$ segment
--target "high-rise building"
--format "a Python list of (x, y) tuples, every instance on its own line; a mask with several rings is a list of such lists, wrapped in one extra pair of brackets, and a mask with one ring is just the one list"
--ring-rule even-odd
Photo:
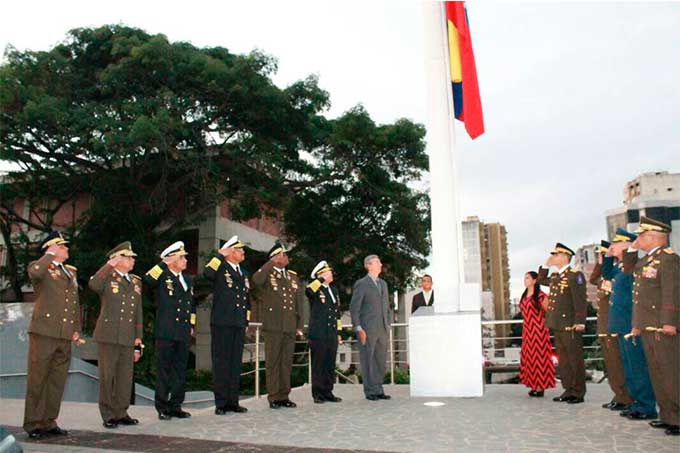
[(639, 219), (642, 215), (647, 216), (671, 225), (673, 231), (670, 236), (670, 246), (680, 247), (680, 173), (670, 173), (666, 171), (658, 172), (644, 173), (625, 184), (623, 192), (623, 206), (606, 211), (608, 237), (612, 238), (618, 227), (624, 228), (630, 231), (635, 229), (639, 224)]

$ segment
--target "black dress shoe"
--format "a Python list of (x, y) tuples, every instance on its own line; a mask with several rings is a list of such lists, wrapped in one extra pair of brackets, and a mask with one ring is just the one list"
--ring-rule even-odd
[(172, 417), (173, 416), (169, 413), (163, 412), (159, 412), (158, 415), (159, 420), (170, 420)]
[(572, 397), (565, 401), (569, 404), (577, 404), (582, 403), (584, 402), (584, 398)]
[(216, 408), (215, 411), (215, 415), (225, 415), (227, 412), (228, 411), (224, 408)]
[(103, 426), (108, 429), (114, 429), (118, 427), (118, 423), (116, 420), (112, 419), (111, 419), (103, 422)]
[(269, 407), (272, 409), (280, 409), (281, 406), (279, 402), (277, 401), (270, 401), (269, 403)]
[(64, 436), (68, 435), (68, 431), (60, 428), (59, 426), (55, 426), (55, 427), (45, 431), (46, 434), (60, 436)]
[(44, 432), (40, 429), (35, 429), (29, 432), (28, 433), (28, 437), (33, 440), (38, 440), (44, 437)]
[(615, 403), (611, 403), (609, 409), (613, 411), (619, 411), (623, 410), (628, 409), (628, 406), (622, 403), (614, 402)]
[(390, 400), (392, 396), (384, 394), (379, 394), (381, 395), (377, 395), (378, 399), (385, 400)]
[(180, 410), (173, 411), (171, 414), (171, 416), (182, 419), (191, 417), (191, 414), (187, 412), (180, 409)]
[(533, 396), (536, 397), (544, 397), (544, 391), (542, 390), (540, 391), (535, 391)]
[(674, 425), (670, 425), (660, 420), (654, 420), (650, 422), (649, 421), (649, 425), (654, 428), (663, 429), (667, 429), (672, 427)]
[(602, 403), (602, 408), (607, 409), (611, 409), (611, 408), (615, 403), (616, 402), (612, 401), (611, 402), (603, 404)]
[(553, 400), (555, 402), (564, 402), (568, 400), (566, 399), (572, 398), (567, 396), (562, 395), (560, 396), (554, 397)]
[(664, 431), (666, 435), (672, 435), (676, 436), (680, 435), (680, 426), (676, 425), (674, 425)]
[(632, 420), (649, 420), (656, 419), (658, 415), (654, 414), (645, 414), (640, 412), (634, 411), (632, 411), (627, 417)]
[(532, 390), (528, 392), (528, 396), (533, 397), (537, 396), (536, 395), (536, 392), (533, 390)]
[(132, 418), (128, 415), (126, 415), (126, 416), (122, 418), (117, 420), (117, 423), (121, 425), (126, 425), (128, 426), (135, 425), (139, 424), (139, 420), (134, 418)]
[(322, 404), (325, 403), (325, 399), (320, 397), (314, 397), (313, 399), (314, 403), (318, 404)]
[(296, 403), (295, 403), (288, 399), (287, 399), (280, 402), (280, 405), (287, 408), (293, 408), (297, 407)]
[(367, 400), (374, 401), (378, 401), (379, 399), (377, 395), (367, 395), (366, 398)]
[(337, 403), (342, 401), (342, 399), (333, 395), (329, 395), (331, 396), (325, 397), (325, 401)]
[(629, 409), (625, 409), (619, 412), (620, 417), (621, 416), (623, 417), (627, 417), (634, 411), (632, 411)]
[(233, 406), (226, 408), (229, 410), (236, 413), (245, 413), (249, 410), (248, 409), (242, 406), (238, 405), (234, 406)]

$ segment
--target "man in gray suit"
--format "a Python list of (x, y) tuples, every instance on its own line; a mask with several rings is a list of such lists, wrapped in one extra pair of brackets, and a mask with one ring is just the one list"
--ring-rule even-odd
[(354, 284), (350, 308), (352, 322), (359, 341), (361, 369), (365, 398), (372, 401), (391, 398), (385, 394), (382, 385), (385, 375), (390, 323), (390, 307), (388, 299), (388, 288), (386, 282), (379, 278), (382, 268), (381, 261), (377, 255), (369, 255), (363, 261), (368, 274)]

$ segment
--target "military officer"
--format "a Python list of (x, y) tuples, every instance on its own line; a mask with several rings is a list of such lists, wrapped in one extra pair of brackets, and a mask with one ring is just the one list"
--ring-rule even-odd
[(234, 235), (218, 250), (219, 257), (213, 257), (206, 265), (203, 274), (212, 284), (211, 335), (211, 347), (214, 383), (215, 411), (216, 415), (223, 415), (230, 411), (241, 413), (247, 412), (247, 409), (239, 405), (240, 378), (245, 332), (250, 316), (250, 285), (247, 272), (239, 265), (245, 259), (244, 244)]
[(196, 319), (192, 280), (183, 273), (187, 265), (186, 253), (183, 241), (178, 241), (166, 248), (160, 255), (162, 261), (147, 272), (143, 279), (154, 292), (154, 302), (156, 309), (155, 330), (156, 374), (155, 405), (161, 421), (173, 418), (187, 418), (191, 415), (180, 408), (185, 396), (186, 370), (193, 327)]
[(610, 242), (603, 240), (598, 248), (598, 260), (589, 279), (590, 283), (598, 288), (597, 293), (598, 298), (597, 309), (597, 334), (605, 364), (609, 386), (614, 394), (611, 402), (603, 404), (603, 408), (619, 411), (627, 408), (633, 401), (626, 387), (623, 366), (616, 333), (609, 334), (608, 327), (610, 300), (610, 296), (612, 289), (612, 279), (602, 278), (602, 269), (603, 257), (609, 249)]
[(297, 405), (288, 398), (291, 388), (290, 380), (295, 346), (295, 336), (302, 336), (303, 320), (304, 288), (295, 272), (286, 268), (289, 262), (286, 248), (277, 241), (269, 252), (270, 259), (251, 277), (257, 291), (258, 311), (258, 320), (263, 323), (263, 333), (265, 338), (266, 378), (269, 405), (274, 410), (282, 407), (293, 408)]
[[(545, 324), (554, 331), (557, 354), (559, 359), (559, 366), (564, 392), (552, 400), (572, 404), (582, 403), (586, 392), (585, 379), (585, 364), (583, 354), (583, 341), (582, 336), (585, 326), (587, 304), (586, 293), (586, 281), (582, 273), (572, 268), (569, 264), (575, 252), (561, 243), (557, 243), (551, 253), (545, 264), (539, 268), (538, 275), (539, 284), (550, 287), (549, 302), (545, 318)], [(548, 272), (550, 267), (557, 269), (548, 276)]]
[(129, 241), (118, 245), (107, 253), (108, 261), (90, 278), (89, 288), (99, 295), (101, 305), (100, 312), (93, 336), (97, 343), (98, 353), (99, 388), (99, 407), (105, 428), (115, 428), (119, 425), (136, 425), (140, 421), (130, 417), (127, 411), (130, 404), (133, 376), (133, 364), (135, 360), (134, 348), (142, 345), (143, 322), (142, 305), (142, 282), (140, 277), (130, 273), (134, 266), (136, 256)]
[(656, 403), (654, 394), (649, 377), (641, 339), (625, 338), (626, 334), (631, 331), (632, 315), (632, 299), (633, 277), (621, 271), (623, 266), (622, 259), (623, 253), (631, 244), (636, 239), (636, 235), (619, 227), (608, 249), (607, 254), (603, 259), (602, 272), (603, 277), (610, 279), (612, 283), (608, 327), (610, 338), (615, 338), (618, 342), (624, 369), (625, 382), (629, 392), (634, 401), (626, 410), (621, 411), (621, 415), (636, 420), (645, 420), (657, 418)]
[[(635, 232), (639, 235), (624, 257), (624, 271), (633, 273), (633, 315), (631, 335), (642, 337), (644, 351), (655, 396), (660, 410), (659, 419), (649, 423), (652, 427), (664, 429), (667, 435), (680, 435), (680, 338), (677, 331), (680, 326), (680, 258), (671, 248), (667, 247), (671, 227), (665, 223), (641, 215), (639, 227)], [(637, 259), (637, 248), (648, 254), (641, 259)]]
[(35, 303), (29, 328), (29, 340), (27, 374), (27, 386), (23, 427), (31, 439), (37, 439), (51, 435), (68, 435), (67, 431), (60, 428), (56, 422), (59, 412), (71, 356), (71, 341), (78, 341), (80, 337), (80, 310), (78, 296), (77, 268), (64, 264), (69, 257), (68, 241), (58, 232), (51, 232), (40, 245), (44, 256), (28, 265), (28, 273), (34, 289)]
[(326, 261), (320, 261), (313, 269), (310, 276), (312, 280), (306, 287), (306, 293), (310, 306), (310, 314), (308, 336), (311, 353), (312, 369), (312, 395), (315, 403), (334, 402), (340, 402), (341, 398), (337, 397), (332, 393), (335, 374), (336, 358), (338, 345), (342, 343), (339, 333), (342, 329), (339, 293), (335, 287), (331, 285), (333, 281), (333, 271)]

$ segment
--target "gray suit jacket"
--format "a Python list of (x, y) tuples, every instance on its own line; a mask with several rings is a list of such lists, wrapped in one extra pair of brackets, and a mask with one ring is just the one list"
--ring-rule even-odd
[(384, 280), (378, 278), (377, 283), (381, 286), (380, 290), (368, 274), (365, 277), (355, 282), (350, 305), (350, 310), (352, 322), (355, 331), (359, 325), (364, 330), (369, 337), (379, 335), (386, 335), (389, 329), (391, 307), (389, 303), (388, 286)]

